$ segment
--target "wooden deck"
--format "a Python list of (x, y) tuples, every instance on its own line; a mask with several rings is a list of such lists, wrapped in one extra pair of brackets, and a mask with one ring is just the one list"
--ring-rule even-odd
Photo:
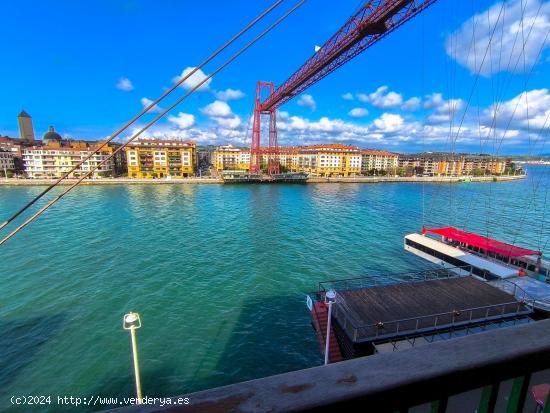
[[(379, 325), (379, 327), (363, 327), (357, 329), (356, 340), (375, 336), (397, 334), (402, 332), (432, 328), (436, 330), (453, 324), (476, 323), (491, 317), (498, 317), (515, 314), (519, 311), (528, 311), (526, 307), (518, 302), (514, 297), (484, 282), (471, 277), (459, 277), (453, 278), (407, 283), (345, 291), (338, 291), (339, 296), (337, 300), (339, 309), (337, 316), (339, 324), (343, 326), (343, 315), (356, 327)], [(350, 334), (349, 324), (345, 331)], [(410, 320), (397, 323), (396, 320)]]

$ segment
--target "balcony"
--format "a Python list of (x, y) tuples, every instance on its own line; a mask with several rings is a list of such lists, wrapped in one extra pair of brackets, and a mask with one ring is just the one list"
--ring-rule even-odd
[(550, 319), (518, 326), (489, 331), (450, 340), (442, 341), (391, 353), (380, 354), (278, 375), (180, 396), (189, 398), (189, 405), (159, 407), (151, 405), (133, 406), (115, 410), (119, 413), (186, 412), (248, 412), (333, 411), (406, 412), (414, 406), (414, 411), (498, 412), (502, 411), (513, 412), (533, 411), (536, 405), (528, 393), (532, 385), (550, 381), (550, 359)]

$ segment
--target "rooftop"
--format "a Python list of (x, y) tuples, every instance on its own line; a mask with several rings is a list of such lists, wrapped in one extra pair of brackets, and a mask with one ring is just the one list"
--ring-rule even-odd
[(186, 141), (173, 139), (170, 140), (166, 139), (141, 139), (130, 143), (128, 146), (134, 147), (139, 146), (196, 146), (195, 142), (190, 140)]

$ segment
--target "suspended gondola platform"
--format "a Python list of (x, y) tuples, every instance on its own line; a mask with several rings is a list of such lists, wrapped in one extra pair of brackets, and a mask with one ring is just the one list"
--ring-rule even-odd
[(251, 174), (239, 172), (227, 172), (222, 175), (223, 182), (228, 184), (247, 183), (293, 183), (304, 184), (307, 182), (308, 174), (304, 173), (286, 173), (267, 175), (255, 174)]
[(325, 346), (328, 306), (324, 301), (328, 290), (336, 291), (336, 302), (332, 304), (331, 333), (329, 348), (329, 361), (333, 362), (383, 352), (394, 351), (491, 329), (530, 322), (534, 319), (534, 312), (530, 296), (517, 290), (515, 295), (507, 293), (473, 276), (460, 276), (451, 271), (438, 269), (403, 275), (390, 275), (321, 282), (317, 291), (308, 295), (308, 303), (314, 327), (323, 353)]

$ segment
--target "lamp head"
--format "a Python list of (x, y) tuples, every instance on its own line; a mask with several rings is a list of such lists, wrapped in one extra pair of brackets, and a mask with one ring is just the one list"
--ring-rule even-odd
[(334, 290), (330, 290), (326, 292), (325, 297), (325, 303), (334, 303), (336, 300), (336, 293)]
[(124, 330), (137, 329), (141, 327), (141, 322), (139, 314), (134, 312), (129, 312), (131, 313), (126, 314), (123, 319), (123, 326)]

